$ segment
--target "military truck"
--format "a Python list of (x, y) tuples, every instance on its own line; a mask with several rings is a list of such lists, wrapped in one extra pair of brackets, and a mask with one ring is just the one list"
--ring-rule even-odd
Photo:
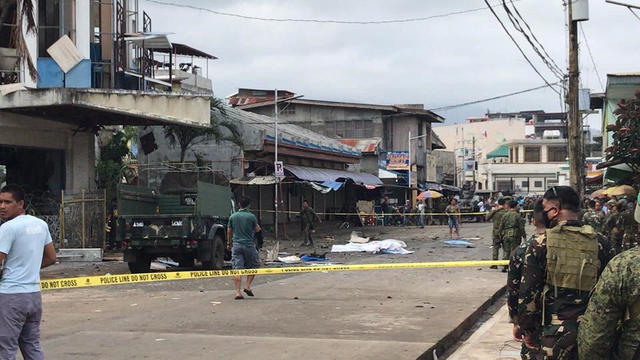
[(118, 209), (118, 237), (124, 248), (124, 258), (132, 273), (148, 272), (152, 261), (159, 257), (170, 257), (182, 267), (194, 266), (196, 260), (201, 261), (203, 269), (222, 269), (226, 254), (226, 223), (233, 210), (233, 206), (230, 187), (193, 179), (186, 186), (178, 174), (168, 174), (159, 190), (123, 184), (119, 184), (117, 191)]

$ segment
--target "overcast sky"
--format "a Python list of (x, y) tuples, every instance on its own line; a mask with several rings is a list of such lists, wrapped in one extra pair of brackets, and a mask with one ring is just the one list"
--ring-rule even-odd
[[(489, 10), (457, 15), (420, 22), (378, 25), (350, 25), (254, 21), (216, 15), (202, 11), (160, 5), (141, 0), (141, 7), (153, 18), (153, 32), (171, 32), (172, 41), (185, 43), (217, 56), (209, 68), (216, 96), (226, 97), (241, 87), (289, 90), (312, 99), (388, 104), (405, 103), (423, 103), (427, 109), (485, 98), (539, 86), (544, 84), (518, 52)], [(418, 0), (412, 1), (356, 0), (258, 0), (246, 1), (164, 0), (178, 4), (190, 4), (215, 10), (259, 17), (349, 20), (382, 20), (430, 16), (486, 6), (482, 0)], [(640, 22), (626, 8), (606, 3), (602, 0), (590, 0), (590, 20), (582, 24), (602, 81), (606, 85), (606, 74), (640, 70), (639, 60), (640, 48), (632, 35), (640, 31)], [(554, 60), (564, 69), (566, 65), (566, 38), (562, 0), (519, 0), (514, 3)], [(560, 99), (552, 90), (546, 89), (440, 113), (451, 124), (472, 116), (483, 116), (487, 110), (498, 112), (542, 109), (548, 112), (560, 111)], [(602, 91), (581, 35), (581, 85), (593, 92)], [(528, 55), (549, 81), (555, 79), (520, 36), (515, 37)], [(502, 9), (497, 6), (497, 12), (515, 34)], [(599, 128), (599, 116), (591, 116), (589, 122)]]

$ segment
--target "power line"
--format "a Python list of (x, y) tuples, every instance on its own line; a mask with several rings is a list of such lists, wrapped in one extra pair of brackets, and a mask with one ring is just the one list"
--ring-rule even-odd
[[(503, 7), (509, 19), (516, 30), (520, 32), (530, 45), (535, 52), (542, 60), (547, 67), (560, 79), (564, 78), (564, 72), (562, 70), (548, 53), (544, 47), (537, 38), (529, 25), (517, 9), (514, 3), (511, 0), (511, 4), (515, 13), (516, 13), (517, 17), (512, 13), (511, 9), (507, 6), (506, 0), (502, 0)], [(528, 34), (519, 22), (522, 21), (528, 30)]]
[(579, 24), (580, 30), (585, 41), (585, 44), (587, 48), (591, 61), (594, 67), (595, 72), (602, 91), (606, 90), (605, 89), (603, 84), (597, 67), (595, 62), (589, 45), (587, 39), (586, 35), (581, 24)]
[(640, 16), (638, 16), (638, 14), (630, 7), (628, 7), (628, 8), (633, 15), (639, 20), (640, 20)]
[(444, 106), (435, 108), (427, 109), (430, 111), (451, 110), (450, 109), (467, 106), (499, 99), (521, 94), (538, 90), (543, 89), (549, 87), (553, 90), (557, 92), (553, 87), (553, 86), (557, 85), (562, 82), (558, 81), (551, 84), (547, 84), (540, 86), (523, 90), (518, 91), (502, 95), (492, 97), (463, 103), (459, 104)]
[(484, 0), (490, 10), (514, 44), (518, 49), (522, 55), (532, 68), (547, 85), (549, 87), (558, 94), (560, 94), (547, 80), (538, 70), (531, 61), (526, 55), (520, 46), (514, 38), (509, 32), (505, 25), (489, 3), (488, 0)]
[[(484, 7), (439, 14), (423, 17), (383, 20), (376, 20), (354, 21), (343, 20), (321, 19), (289, 18), (273, 18), (253, 16), (227, 12), (224, 12), (197, 6), (184, 4), (177, 4), (172, 2), (157, 0), (145, 0), (148, 2), (166, 6), (191, 9), (208, 12), (216, 15), (232, 17), (248, 20), (279, 22), (321, 23), (357, 25), (371, 25), (392, 24), (401, 23), (420, 22), (457, 15), (471, 13), (485, 10), (489, 7)], [(521, 0), (513, 0), (516, 1), (523, 1)]]

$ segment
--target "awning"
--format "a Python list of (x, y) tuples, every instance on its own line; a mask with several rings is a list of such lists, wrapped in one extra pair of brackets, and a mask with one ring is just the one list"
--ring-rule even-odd
[(504, 145), (502, 145), (497, 148), (491, 152), (487, 154), (487, 158), (489, 159), (494, 158), (505, 157), (509, 157), (509, 150), (508, 146)]
[(240, 185), (270, 185), (276, 183), (276, 178), (273, 176), (257, 176), (252, 178), (247, 177), (229, 180), (231, 184)]
[(381, 185), (382, 181), (377, 177), (373, 175), (365, 173), (357, 173), (343, 170), (325, 169), (300, 166), (290, 165), (285, 165), (285, 169), (291, 173), (300, 180), (304, 180), (323, 183), (324, 182), (336, 182), (340, 180), (343, 182), (348, 179), (358, 184), (371, 185)]
[(631, 168), (626, 164), (619, 164), (606, 168), (604, 178), (616, 182), (631, 178), (633, 176), (633, 172)]

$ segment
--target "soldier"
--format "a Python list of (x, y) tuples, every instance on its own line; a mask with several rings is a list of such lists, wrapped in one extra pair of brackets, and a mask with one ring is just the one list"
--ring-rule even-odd
[(594, 200), (590, 200), (588, 205), (588, 209), (582, 217), (583, 224), (590, 225), (597, 232), (602, 232), (602, 230), (604, 219), (604, 213), (600, 210), (598, 212), (599, 203)]
[[(522, 342), (522, 335), (518, 326), (518, 298), (522, 274), (522, 270), (525, 253), (527, 248), (535, 238), (535, 237), (544, 233), (546, 229), (544, 223), (544, 209), (542, 205), (542, 201), (538, 199), (533, 206), (532, 221), (536, 229), (534, 234), (529, 239), (525, 241), (517, 247), (510, 259), (507, 280), (507, 302), (510, 319), (513, 324), (513, 336), (517, 341)], [(522, 343), (521, 355), (522, 359), (535, 359), (537, 351), (529, 349)]]
[[(640, 247), (636, 247), (615, 257), (606, 268), (596, 286), (582, 321), (579, 326), (578, 339), (578, 346), (579, 358), (584, 360), (627, 359), (640, 359)], [(640, 206), (636, 204), (634, 217), (636, 222), (640, 222)]]
[(615, 200), (609, 200), (607, 203), (609, 211), (605, 218), (603, 226), (603, 234), (607, 237), (609, 241), (614, 247), (616, 253), (619, 253), (621, 250), (621, 244), (619, 244), (618, 239), (617, 219), (618, 217), (618, 205)]
[(579, 222), (580, 200), (578, 194), (569, 186), (554, 186), (543, 195), (544, 219), (547, 230), (544, 235), (538, 235), (526, 250), (519, 300), (518, 324), (528, 348), (542, 351), (543, 356), (537, 358), (559, 360), (577, 358), (576, 336), (579, 318), (585, 312), (590, 290), (595, 284), (602, 267), (609, 259), (609, 250), (606, 242), (600, 242), (593, 228)]
[[(524, 231), (524, 221), (517, 210), (517, 201), (512, 200), (506, 203), (508, 211), (504, 214), (500, 222), (499, 231), (503, 246), (503, 259), (507, 261), (510, 257), (512, 252), (520, 243), (523, 237), (527, 237)], [(507, 266), (503, 266), (502, 272), (507, 272)]]
[[(502, 246), (502, 242), (499, 235), (499, 231), (500, 221), (506, 211), (505, 206), (505, 198), (499, 198), (497, 207), (492, 210), (487, 216), (487, 221), (493, 220), (493, 227), (492, 238), (493, 242), (492, 247), (492, 260), (499, 260), (499, 250)], [(494, 265), (490, 267), (493, 269), (497, 269), (497, 266)]]
[(627, 202), (626, 206), (623, 211), (623, 207), (620, 208), (620, 212), (617, 219), (617, 225), (616, 225), (621, 243), (621, 251), (625, 251), (634, 247), (638, 244), (638, 225), (634, 219), (634, 211), (635, 207), (633, 202)]

